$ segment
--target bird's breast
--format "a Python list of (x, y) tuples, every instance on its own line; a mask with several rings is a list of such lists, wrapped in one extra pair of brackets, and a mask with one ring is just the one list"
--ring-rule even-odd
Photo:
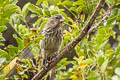
[(46, 32), (44, 33), (45, 39), (43, 40), (42, 41), (41, 45), (45, 52), (47, 52), (48, 55), (51, 55), (58, 51), (61, 46), (62, 41), (63, 37), (62, 32), (61, 30), (56, 30), (58, 31), (52, 31)]

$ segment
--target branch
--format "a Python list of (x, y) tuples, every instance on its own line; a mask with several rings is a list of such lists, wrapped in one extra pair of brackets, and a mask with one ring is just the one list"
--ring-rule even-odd
[(89, 30), (93, 24), (102, 7), (104, 6), (105, 0), (100, 0), (100, 1), (97, 6), (95, 10), (92, 15), (88, 21), (88, 22), (84, 27), (79, 36), (77, 37), (64, 48), (62, 52), (58, 54), (58, 56), (51, 61), (50, 62), (50, 63), (46, 65), (46, 68), (41, 67), (43, 68), (30, 80), (41, 80), (46, 74), (50, 69), (57, 65), (58, 62), (59, 64), (59, 62), (63, 57), (64, 59), (64, 56), (70, 52), (82, 39), (86, 36)]
[(102, 18), (95, 26), (91, 27), (89, 31), (88, 30), (88, 34), (89, 34), (94, 31), (96, 31), (100, 24), (102, 24), (103, 21), (107, 19), (110, 15), (111, 13), (111, 9), (108, 9), (108, 10), (104, 16)]

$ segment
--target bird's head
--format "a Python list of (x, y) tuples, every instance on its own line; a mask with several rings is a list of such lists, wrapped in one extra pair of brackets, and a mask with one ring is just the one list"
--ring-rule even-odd
[(61, 26), (59, 25), (65, 21), (65, 19), (62, 15), (56, 14), (58, 15), (54, 15), (49, 18), (47, 24), (48, 26), (46, 27), (57, 28)]

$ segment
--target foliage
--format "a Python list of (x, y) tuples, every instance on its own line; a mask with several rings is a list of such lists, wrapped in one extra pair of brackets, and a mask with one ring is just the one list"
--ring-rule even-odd
[[(98, 0), (66, 0), (38, 0), (36, 4), (37, 5), (35, 5), (31, 3), (30, 2), (25, 4), (22, 9), (18, 6), (15, 4), (19, 1), (15, 0), (0, 0), (0, 41), (4, 41), (4, 37), (3, 39), (2, 34), (6, 29), (7, 31), (6, 23), (10, 23), (15, 30), (19, 33), (20, 37), (14, 34), (13, 36), (16, 40), (18, 44), (18, 48), (12, 45), (7, 46), (6, 49), (7, 51), (0, 49), (0, 68), (5, 72), (4, 74), (0, 73), (0, 79), (2, 79), (8, 74), (11, 69), (9, 69), (15, 65), (16, 65), (18, 74), (11, 76), (11, 80), (16, 80), (25, 78), (27, 79), (31, 76), (30, 74), (34, 75), (39, 71), (42, 66), (42, 60), (40, 57), (36, 57), (39, 55), (39, 41), (40, 39), (44, 39), (44, 36), (40, 35), (40, 33), (46, 23), (48, 18), (52, 15), (56, 14), (60, 14), (64, 16), (66, 19), (65, 23), (63, 26), (65, 27), (64, 34), (64, 39), (61, 50), (62, 50), (64, 46), (65, 46), (76, 37), (78, 36), (84, 26), (87, 22), (94, 10), (98, 2)], [(120, 78), (120, 48), (119, 44), (115, 49), (109, 42), (109, 38), (112, 37), (117, 41), (120, 42), (119, 38), (120, 36), (115, 33), (113, 29), (116, 25), (118, 26), (120, 25), (119, 20), (120, 22), (120, 9), (118, 8), (113, 8), (116, 5), (120, 5), (120, 0), (106, 0), (106, 6), (101, 10), (99, 15), (96, 20), (94, 25), (103, 17), (106, 12), (106, 8), (110, 8), (112, 7), (113, 11), (109, 18), (102, 23), (99, 27), (97, 31), (87, 36), (75, 47), (75, 52), (76, 50), (77, 57), (74, 57), (74, 60), (70, 61), (69, 61), (65, 58), (57, 65), (57, 69), (56, 80), (63, 80), (67, 79), (78, 80), (86, 80), (84, 79), (91, 80), (119, 80)], [(18, 63), (16, 59), (19, 55), (20, 55), (26, 47), (29, 47), (35, 56), (35, 63), (30, 59), (26, 59), (18, 60)], [(26, 18), (28, 15), (32, 19), (36, 18), (36, 20), (32, 22), (32, 26), (35, 28), (29, 28), (28, 22)], [(65, 67), (69, 64), (73, 64), (71, 65), (73, 66), (68, 69)], [(0, 46), (3, 46), (5, 44), (0, 43)], [(7, 65), (7, 64), (11, 62), (13, 62), (11, 64)], [(41, 7), (37, 6), (41, 4)], [(4, 69), (2, 67), (6, 66)]]

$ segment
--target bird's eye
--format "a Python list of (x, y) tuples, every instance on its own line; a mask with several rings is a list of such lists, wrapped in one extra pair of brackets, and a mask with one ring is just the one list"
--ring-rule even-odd
[(55, 16), (56, 19), (60, 19), (60, 17), (59, 16)]

